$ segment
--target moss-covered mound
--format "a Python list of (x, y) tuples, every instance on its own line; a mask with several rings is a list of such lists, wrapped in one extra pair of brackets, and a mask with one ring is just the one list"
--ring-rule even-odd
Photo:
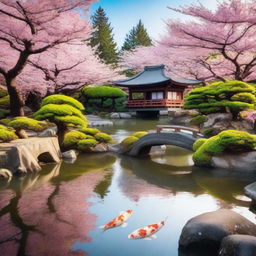
[(85, 152), (87, 151), (92, 147), (96, 146), (96, 145), (100, 143), (94, 139), (85, 139), (78, 142), (78, 149), (81, 151)]
[(77, 149), (78, 142), (81, 140), (83, 140), (87, 138), (87, 136), (83, 133), (79, 131), (69, 131), (71, 132), (67, 132), (64, 137), (63, 146), (68, 149)]
[(200, 139), (194, 143), (193, 148), (195, 152), (193, 156), (194, 163), (199, 166), (211, 166), (211, 160), (213, 156), (219, 156), (223, 153), (236, 153), (247, 152), (256, 150), (256, 136), (250, 134), (246, 132), (233, 130), (229, 130), (219, 133), (219, 134), (208, 139)]
[(140, 132), (136, 132), (131, 135), (138, 138), (140, 138), (148, 134), (148, 132), (144, 131), (138, 131)]
[(12, 128), (4, 126), (5, 125), (0, 125), (0, 142), (8, 142), (13, 140), (18, 139), (17, 135), (16, 135), (14, 130)]
[(125, 106), (125, 102), (127, 99), (126, 93), (120, 89), (115, 87), (107, 86), (99, 86), (95, 87), (84, 87), (82, 90), (82, 97), (81, 99), (86, 107), (86, 111), (89, 113), (96, 112), (109, 112), (113, 111), (118, 112), (126, 111)]
[(48, 126), (46, 122), (44, 122), (29, 118), (25, 117), (17, 117), (12, 120), (13, 121), (8, 122), (8, 126), (9, 126), (15, 129), (16, 130), (24, 129), (27, 130), (37, 131), (41, 131), (47, 128)]
[(207, 86), (196, 88), (192, 90), (185, 97), (184, 109), (194, 109), (198, 110), (202, 114), (206, 114), (218, 112), (230, 112), (233, 114), (233, 118), (237, 119), (239, 112), (246, 109), (255, 109), (255, 104), (256, 100), (255, 95), (256, 91), (254, 86), (244, 82), (238, 81), (230, 81), (226, 82), (217, 82)]
[(120, 148), (122, 152), (126, 152), (130, 150), (135, 142), (140, 138), (134, 136), (130, 136), (126, 138), (120, 143)]
[(109, 143), (112, 139), (112, 137), (105, 133), (100, 132), (100, 133), (95, 134), (95, 136), (94, 136), (97, 141), (103, 143)]
[(198, 126), (203, 123), (207, 121), (208, 119), (209, 118), (205, 115), (202, 115), (198, 114), (193, 116), (192, 116), (190, 120), (190, 124)]
[(81, 128), (83, 129), (78, 130), (84, 133), (85, 134), (94, 136), (95, 135), (101, 131), (96, 128)]

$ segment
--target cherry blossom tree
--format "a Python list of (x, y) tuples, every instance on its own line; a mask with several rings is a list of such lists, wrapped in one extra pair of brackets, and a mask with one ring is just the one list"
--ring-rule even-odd
[[(256, 24), (255, 5), (253, 1), (229, 0), (220, 2), (216, 10), (211, 10), (201, 4), (197, 4), (186, 7), (180, 7), (179, 9), (169, 8), (172, 10), (191, 17), (191, 21), (181, 21), (169, 20), (166, 22), (167, 26), (167, 33), (160, 39), (155, 47), (145, 48), (139, 48), (131, 53), (126, 53), (123, 57), (123, 61), (126, 67), (137, 68), (145, 63), (147, 59), (149, 64), (166, 64), (168, 70), (171, 70), (180, 76), (200, 79), (205, 80), (220, 79), (218, 80), (233, 79), (247, 81), (256, 80), (256, 46), (255, 42)], [(137, 56), (145, 56), (142, 60)]]
[[(62, 44), (73, 43), (71, 42), (85, 39), (91, 30), (88, 20), (81, 19), (81, 11), (87, 14), (89, 6), (96, 0), (46, 0), (42, 1), (36, 0), (28, 0), (24, 1), (18, 0), (1, 0), (0, 5), (0, 73), (8, 90), (10, 96), (11, 108), (11, 114), (15, 116), (24, 114), (23, 108), (24, 104), (24, 98), (21, 93), (20, 81), (24, 84), (28, 81), (29, 77), (27, 76), (21, 78), (23, 71), (27, 66), (29, 60), (33, 55), (42, 54), (49, 50)], [(40, 85), (41, 81), (36, 81), (38, 77), (34, 77), (35, 83)]]

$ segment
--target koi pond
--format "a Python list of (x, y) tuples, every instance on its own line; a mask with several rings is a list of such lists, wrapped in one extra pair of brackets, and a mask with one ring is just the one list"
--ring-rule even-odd
[[(10, 183), (0, 182), (0, 256), (27, 255), (45, 256), (70, 255), (111, 256), (129, 256), (133, 255), (148, 256), (168, 256), (184, 255), (178, 252), (178, 241), (183, 227), (188, 220), (196, 215), (221, 208), (231, 209), (241, 214), (256, 224), (255, 216), (249, 209), (250, 202), (243, 195), (243, 187), (255, 181), (256, 174), (226, 171), (217, 169), (211, 169), (196, 168), (192, 166), (191, 152), (176, 147), (167, 147), (166, 154), (153, 156), (149, 158), (132, 158), (108, 153), (80, 155), (75, 163), (62, 162), (58, 165), (45, 165), (42, 172), (22, 177), (15, 177)], [(117, 120), (113, 127), (103, 129), (119, 141), (135, 131), (155, 129), (155, 125), (167, 123), (167, 118), (158, 120)], [(164, 220), (166, 224), (155, 234), (157, 238), (150, 240), (129, 240), (128, 235), (138, 228), (151, 224), (157, 223)], [(99, 227), (107, 223), (128, 209), (133, 210), (133, 214), (127, 221), (127, 227), (118, 227), (103, 231)]]

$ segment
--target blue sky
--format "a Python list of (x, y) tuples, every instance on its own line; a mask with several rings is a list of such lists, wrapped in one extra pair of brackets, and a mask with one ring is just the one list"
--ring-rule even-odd
[[(176, 7), (183, 5), (188, 5), (197, 1), (195, 0), (100, 0), (92, 6), (91, 13), (93, 13), (100, 5), (105, 10), (109, 18), (112, 25), (116, 41), (119, 47), (121, 46), (124, 40), (126, 34), (132, 27), (138, 23), (141, 18), (150, 35), (153, 39), (157, 39), (160, 34), (164, 33), (165, 29), (165, 25), (164, 20), (171, 18), (179, 18), (184, 17), (168, 9), (167, 6)], [(210, 8), (216, 7), (216, 0), (201, 0), (200, 2), (204, 4)]]

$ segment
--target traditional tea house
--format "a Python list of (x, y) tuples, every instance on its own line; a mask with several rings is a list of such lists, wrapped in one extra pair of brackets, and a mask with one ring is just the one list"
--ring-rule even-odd
[(129, 92), (129, 98), (127, 104), (129, 111), (139, 112), (146, 111), (159, 112), (164, 110), (167, 111), (174, 108), (181, 108), (183, 104), (184, 96), (184, 92), (193, 86), (201, 83), (201, 81), (181, 78), (172, 78), (165, 75), (165, 68), (163, 64), (158, 66), (145, 66), (144, 71), (128, 79), (113, 82), (116, 86), (127, 87)]

